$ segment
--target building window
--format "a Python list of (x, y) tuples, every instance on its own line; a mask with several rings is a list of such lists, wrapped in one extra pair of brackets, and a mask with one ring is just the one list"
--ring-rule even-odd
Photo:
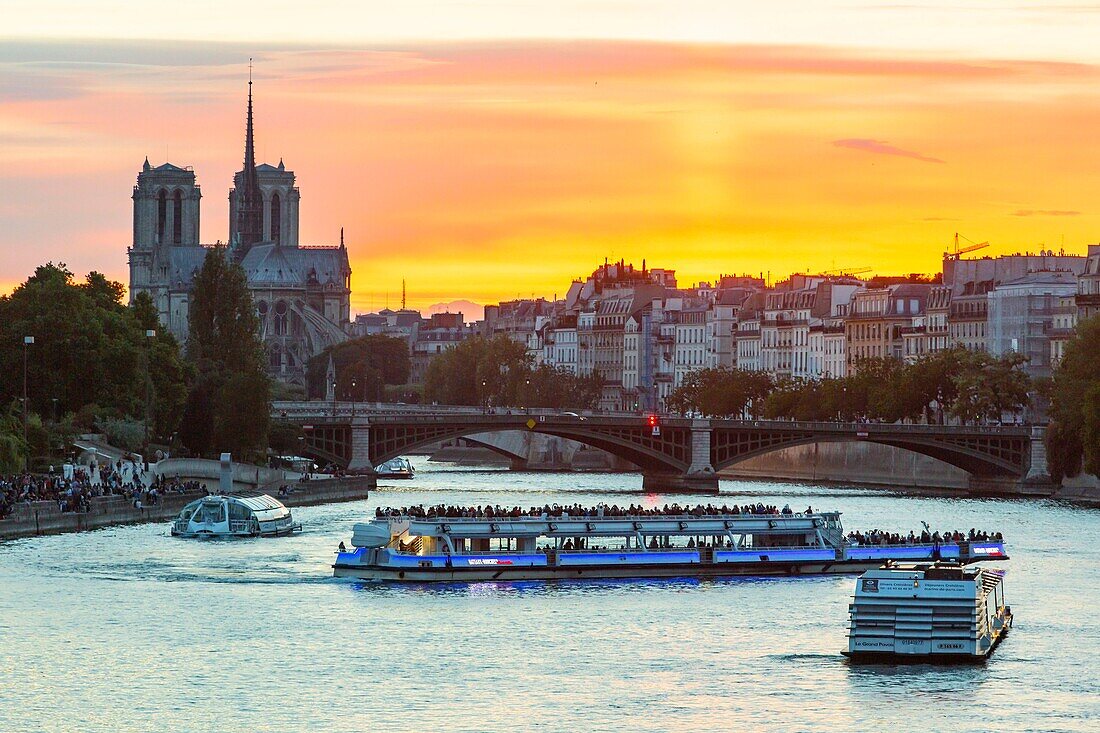
[(276, 335), (286, 335), (288, 322), (287, 313), (287, 305), (285, 301), (279, 300), (275, 306), (274, 331)]
[(277, 192), (272, 195), (270, 207), (270, 221), (271, 239), (277, 244), (281, 244), (281, 199)]
[(173, 230), (173, 244), (179, 244), (182, 242), (182, 195), (181, 191), (177, 189), (174, 195)]
[(156, 240), (158, 244), (163, 243), (164, 232), (165, 228), (167, 194), (165, 190), (161, 189), (157, 197)]

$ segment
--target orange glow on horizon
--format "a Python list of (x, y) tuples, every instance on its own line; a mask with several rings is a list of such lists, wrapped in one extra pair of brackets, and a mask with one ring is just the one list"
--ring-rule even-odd
[[(789, 272), (870, 267), (877, 273), (936, 272), (955, 231), (994, 244), (981, 255), (1062, 247), (1080, 253), (1097, 238), (1100, 102), (1093, 93), (1100, 67), (1070, 63), (953, 59), (810, 47), (732, 46), (590, 41), (423, 44), (369, 51), (272, 51), (257, 58), (256, 111), (258, 157), (296, 171), (301, 192), (302, 244), (335, 244), (344, 225), (354, 272), (353, 311), (400, 305), (401, 279), (407, 280), (410, 307), (465, 299), (479, 303), (564, 293), (573, 278), (588, 275), (605, 257), (675, 269), (682, 285), (741, 272), (780, 279)], [(0, 233), (0, 288), (7, 291), (45, 260), (64, 261), (80, 276), (92, 268), (124, 281), (131, 222), (130, 187), (144, 157), (194, 167), (203, 190), (202, 239), (226, 239), (228, 183), (241, 162), (244, 112), (243, 65), (114, 68), (90, 65), (74, 69), (9, 68), (27, 93), (0, 97), (0, 216), (7, 226)]]

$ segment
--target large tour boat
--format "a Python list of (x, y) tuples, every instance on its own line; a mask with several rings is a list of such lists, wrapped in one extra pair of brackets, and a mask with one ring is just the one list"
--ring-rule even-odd
[(936, 562), (929, 564), (888, 565), (866, 573), (857, 580), (850, 612), (849, 649), (842, 653), (856, 663), (979, 663), (985, 661), (1005, 636), (1012, 624), (1012, 613), (1005, 601), (1003, 585), (1004, 571), (993, 569), (964, 567), (957, 563)]
[(172, 525), (171, 535), (185, 537), (232, 537), (279, 536), (301, 531), (302, 525), (294, 523), (291, 511), (283, 504), (269, 495), (257, 493), (239, 493), (237, 494), (211, 495), (187, 504)]
[(845, 537), (839, 512), (780, 513), (652, 514), (601, 516), (599, 511), (577, 516), (541, 515), (452, 517), (391, 513), (354, 526), (350, 550), (342, 547), (333, 566), (335, 577), (414, 582), (589, 578), (712, 577), (742, 575), (786, 575), (860, 572), (880, 566), (886, 561), (950, 559), (962, 563), (1007, 558), (1002, 540), (855, 545)]

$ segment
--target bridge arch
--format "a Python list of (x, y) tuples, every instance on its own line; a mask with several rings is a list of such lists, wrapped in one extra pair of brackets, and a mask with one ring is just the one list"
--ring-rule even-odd
[(869, 433), (863, 436), (833, 432), (793, 432), (776, 434), (722, 435), (720, 431), (716, 431), (712, 449), (712, 461), (715, 469), (719, 471), (748, 459), (784, 449), (804, 445), (830, 443), (870, 443), (887, 446), (927, 456), (976, 476), (1019, 477), (1025, 474), (1030, 446), (1028, 439), (1001, 440), (994, 444), (987, 439), (977, 436), (960, 436), (956, 437), (925, 435), (900, 436)]
[[(387, 428), (384, 423), (370, 426), (370, 463), (375, 466), (428, 444), (485, 433), (522, 430), (565, 438), (602, 450), (630, 462), (646, 472), (677, 474), (685, 472), (690, 464), (690, 428), (668, 428), (664, 437), (645, 436), (643, 427), (634, 429), (594, 425), (590, 426), (545, 424), (540, 422), (533, 429), (512, 424), (494, 425), (479, 424), (439, 426), (432, 429), (427, 426), (409, 429), (404, 426)], [(504, 450), (496, 451), (509, 456)]]

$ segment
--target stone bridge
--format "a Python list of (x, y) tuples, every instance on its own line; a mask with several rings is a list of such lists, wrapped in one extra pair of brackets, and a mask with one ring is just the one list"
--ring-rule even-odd
[(637, 465), (643, 474), (643, 489), (658, 491), (718, 491), (717, 472), (740, 461), (769, 452), (803, 444), (842, 441), (867, 441), (924, 454), (969, 472), (972, 482), (995, 492), (1015, 493), (1011, 488), (1023, 482), (1043, 482), (1047, 472), (1042, 428), (1023, 426), (954, 426), (694, 419), (661, 417), (656, 431), (645, 417), (634, 414), (606, 415), (491, 413), (457, 409), (412, 409), (380, 411), (318, 402), (310, 403), (275, 403), (275, 417), (303, 425), (303, 451), (317, 458), (356, 469), (368, 469), (430, 443), (476, 434), (510, 430), (528, 431), (562, 437), (604, 450)]

